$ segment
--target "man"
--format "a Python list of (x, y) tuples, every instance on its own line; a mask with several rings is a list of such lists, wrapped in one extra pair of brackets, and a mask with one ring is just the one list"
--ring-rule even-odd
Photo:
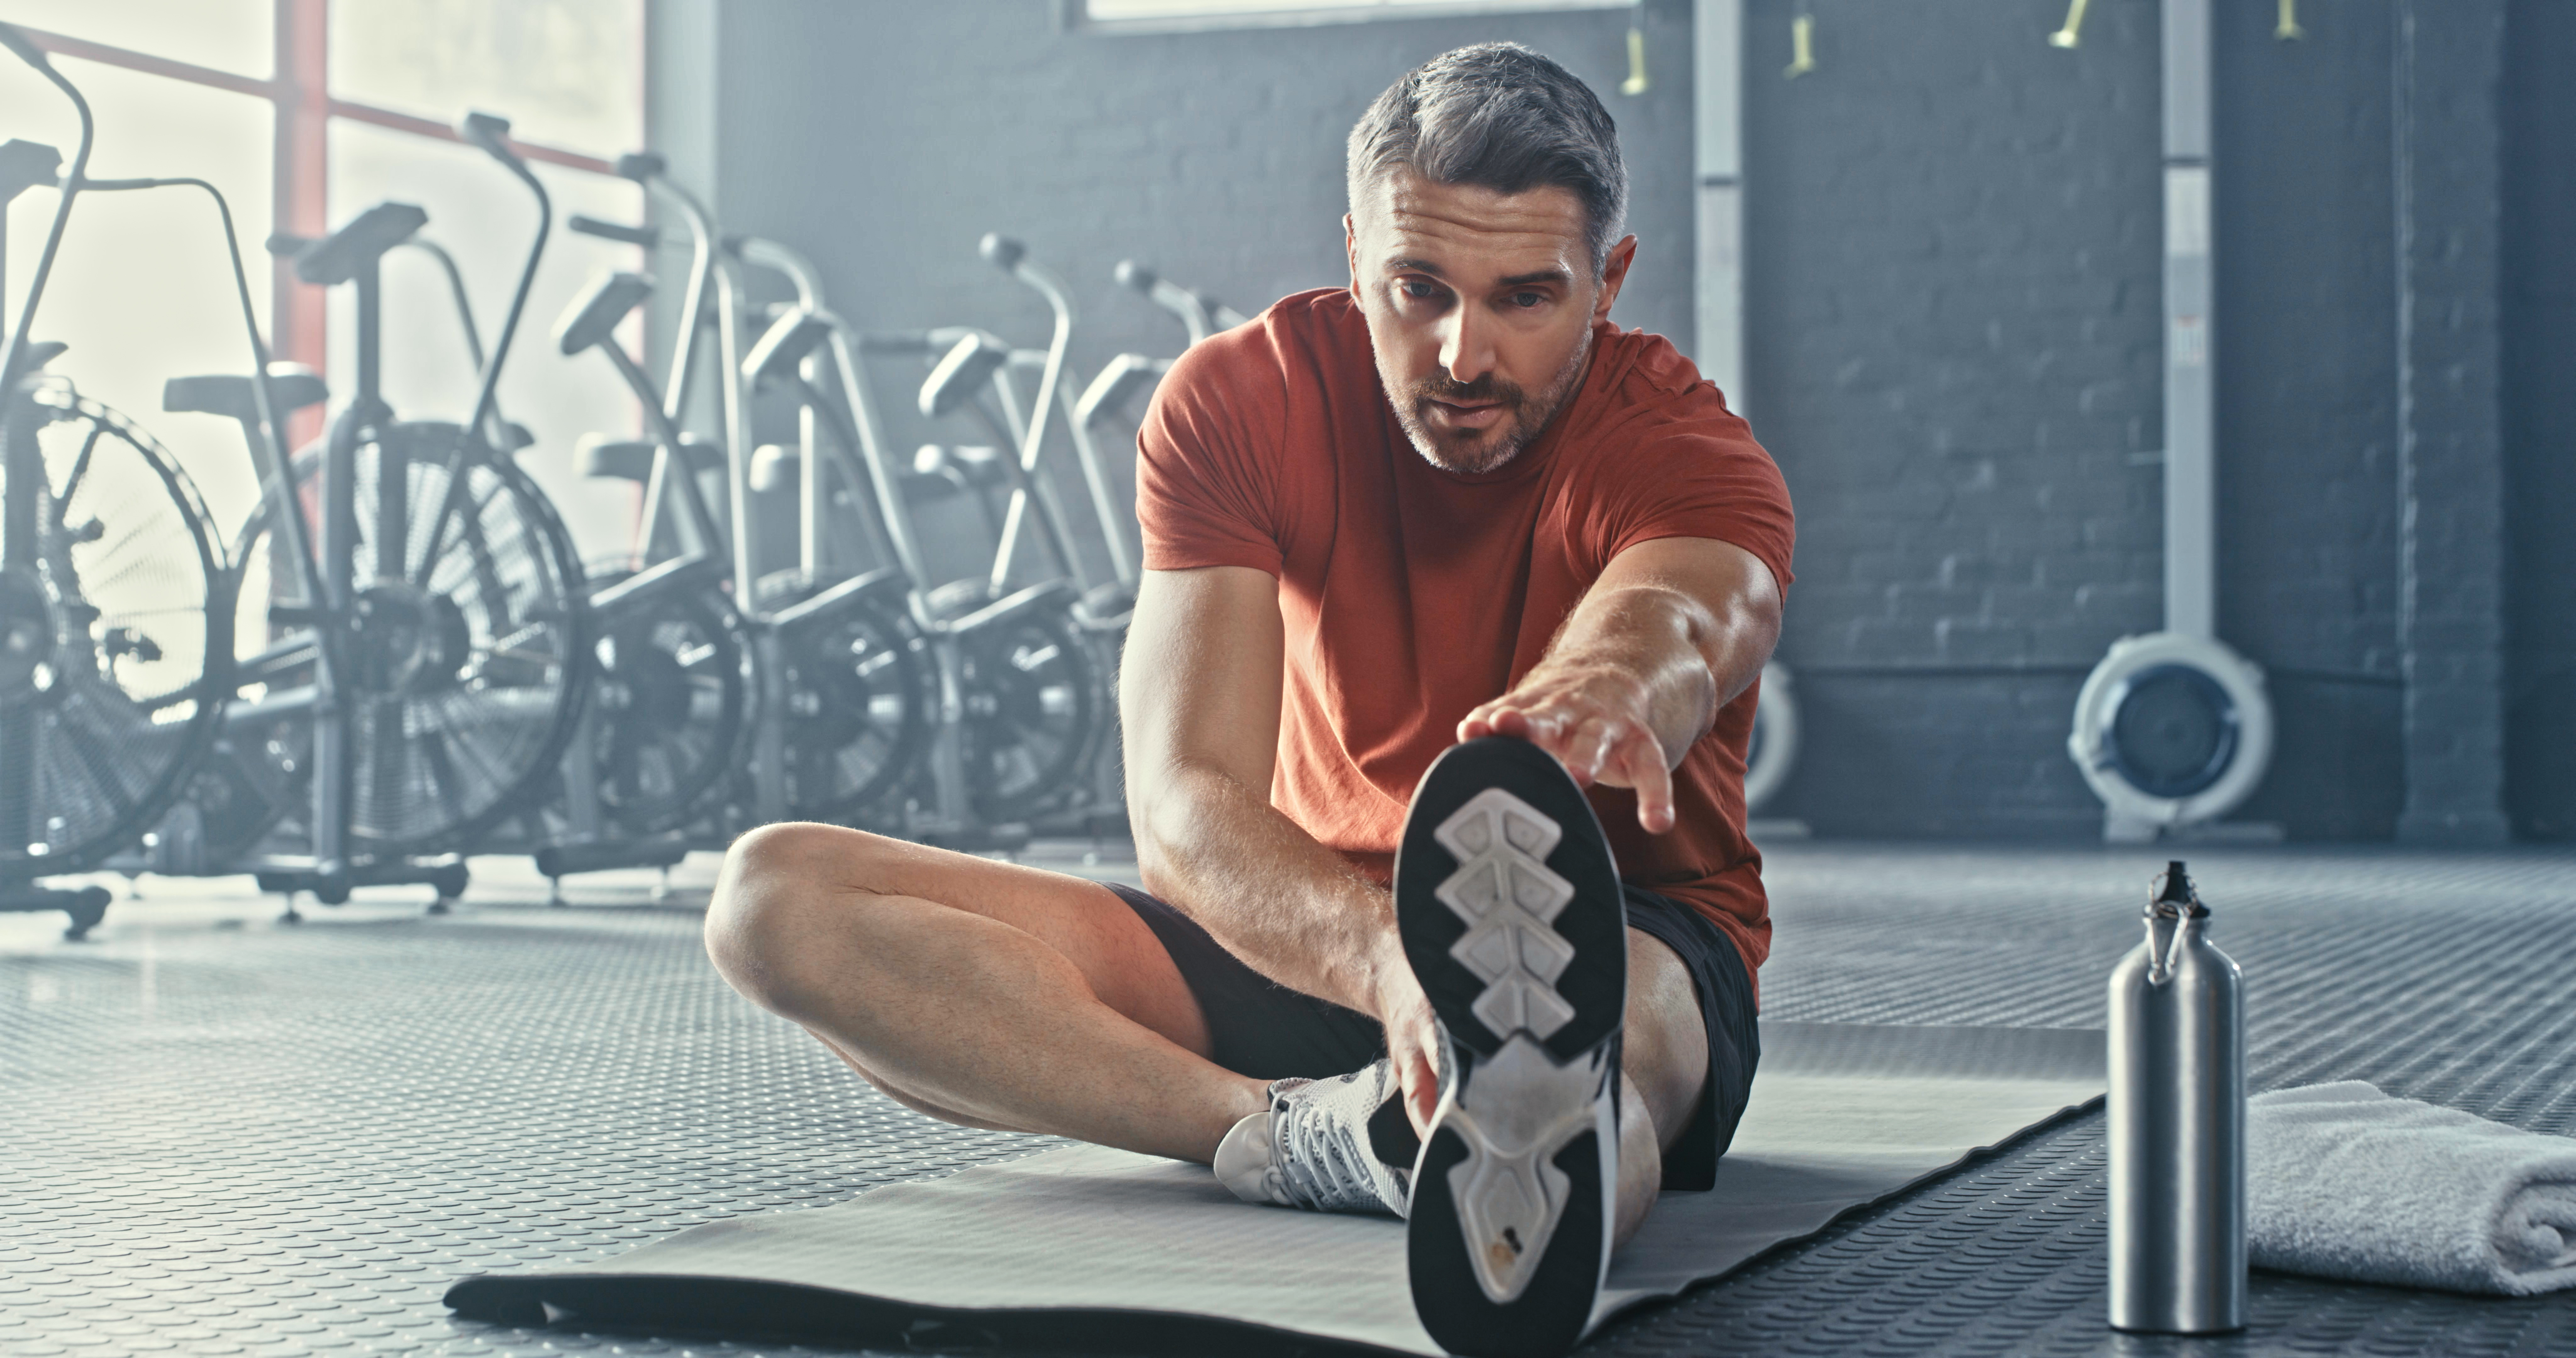
[(1148, 567), (1130, 630), (1122, 693), (1129, 803), (1146, 894), (825, 826), (773, 826), (746, 835), (731, 852), (706, 925), (711, 956), (738, 990), (806, 1028), (891, 1098), (952, 1123), (1054, 1134), (1212, 1164), (1230, 1188), (1255, 1202), (1405, 1215), (1416, 1308), (1433, 1337), (1461, 1353), (1561, 1352), (1583, 1333), (1611, 1249), (1642, 1221), (1658, 1188), (1707, 1188), (1756, 1062), (1752, 971), (1768, 948), (1758, 856), (1743, 836), (1742, 770), (1759, 672), (1776, 636), (1794, 529), (1778, 472), (1714, 390), (1665, 341), (1606, 322), (1637, 248), (1621, 231), (1626, 185), (1610, 117), (1579, 80), (1526, 48), (1461, 48), (1409, 74), (1375, 102), (1349, 138), (1348, 288), (1297, 295), (1187, 353), (1164, 383), (1140, 437), (1139, 503)]

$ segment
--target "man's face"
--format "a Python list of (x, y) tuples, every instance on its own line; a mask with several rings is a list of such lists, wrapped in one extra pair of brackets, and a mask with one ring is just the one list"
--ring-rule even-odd
[(1502, 467), (1535, 440), (1574, 392), (1584, 373), (1594, 321), (1607, 316), (1634, 254), (1634, 236), (1613, 247), (1606, 269), (1596, 276), (1585, 241), (1586, 211), (1572, 191), (1551, 185), (1508, 196), (1482, 187), (1439, 184), (1400, 166), (1381, 176), (1344, 220), (1353, 291), (1368, 325), (1378, 370), (1401, 427), (1424, 458), (1447, 471), (1476, 474)]

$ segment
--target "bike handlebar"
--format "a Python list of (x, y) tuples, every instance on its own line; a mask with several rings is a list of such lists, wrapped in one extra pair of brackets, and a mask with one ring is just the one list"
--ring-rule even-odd
[(667, 174), (666, 158), (655, 152), (643, 151), (620, 155), (612, 170), (617, 176), (641, 183), (652, 178)]
[(462, 139), (480, 149), (517, 173), (525, 173), (525, 164), (507, 142), (512, 122), (505, 117), (470, 110), (456, 123), (455, 130)]
[(0, 24), (0, 46), (5, 46), (24, 62), (40, 71), (51, 71), (50, 63), (46, 53), (22, 32), (12, 25)]
[(983, 258), (1007, 272), (1017, 272), (1018, 267), (1027, 256), (1027, 248), (1024, 242), (996, 233), (987, 233), (980, 242), (979, 250)]
[(652, 225), (632, 226), (611, 222), (576, 213), (567, 220), (567, 227), (575, 232), (650, 249), (658, 248), (661, 242), (661, 231)]
[(1117, 282), (1143, 295), (1181, 320), (1189, 334), (1191, 343), (1196, 344), (1219, 328), (1215, 316), (1216, 304), (1203, 295), (1162, 278), (1153, 269), (1134, 260), (1124, 260), (1115, 266), (1113, 273)]

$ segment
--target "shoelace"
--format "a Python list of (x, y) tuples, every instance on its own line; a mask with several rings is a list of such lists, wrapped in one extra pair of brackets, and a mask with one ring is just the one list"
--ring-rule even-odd
[[(1273, 1084), (1274, 1167), (1290, 1196), (1309, 1209), (1331, 1211), (1392, 1211), (1379, 1187), (1379, 1174), (1366, 1139), (1365, 1117), (1350, 1117), (1343, 1089), (1324, 1090), (1319, 1086), (1354, 1083), (1355, 1076), (1328, 1081)], [(1300, 1099), (1291, 1095), (1311, 1088), (1315, 1095)]]

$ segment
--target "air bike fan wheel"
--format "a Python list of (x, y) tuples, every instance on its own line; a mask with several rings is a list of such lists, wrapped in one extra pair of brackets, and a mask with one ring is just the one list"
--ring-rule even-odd
[(1764, 665), (1755, 719), (1749, 736), (1742, 791), (1748, 814), (1759, 813), (1778, 794), (1795, 767), (1801, 733), (1799, 715), (1789, 672), (1775, 661)]
[(747, 745), (756, 691), (749, 650), (727, 595), (695, 580), (635, 598), (619, 600), (617, 588), (635, 577), (621, 567), (593, 573), (597, 708), (586, 725), (601, 809), (621, 832), (642, 837), (685, 826), (721, 796)]
[(937, 701), (937, 677), (924, 637), (894, 601), (855, 592), (843, 600), (821, 600), (807, 617), (788, 609), (780, 627), (786, 709), (784, 770), (789, 813), (801, 818), (859, 824), (871, 807), (921, 767)]
[[(577, 556), (550, 505), (520, 471), (472, 440), (461, 464), (459, 507), (443, 536), (432, 531), (449, 489), (448, 466), (463, 433), (453, 423), (401, 421), (356, 450), (353, 481), (355, 546), (345, 587), (354, 603), (344, 650), (343, 698), (350, 714), (349, 831), (352, 851), (375, 859), (455, 850), (512, 813), (552, 775), (574, 728), (589, 680), (590, 623)], [(312, 630), (295, 609), (303, 588), (275, 541), (272, 496), (242, 532), (237, 559), (245, 564), (242, 613), (262, 620), (241, 649), (268, 657), (266, 690), (243, 693), (263, 716), (263, 731), (235, 730), (234, 741), (276, 774), (308, 775), (312, 718), (295, 710), (298, 693), (310, 704)], [(295, 457), (298, 499), (320, 541), (319, 452), (309, 448)], [(308, 814), (309, 791), (285, 799), (292, 816)]]
[(1102, 724), (1101, 693), (1087, 651), (1060, 612), (1026, 608), (966, 632), (961, 642), (960, 686), (966, 713), (961, 735), (970, 798), (977, 814), (988, 823), (1021, 822), (1068, 806), (1087, 792), (1081, 774)]
[(2079, 692), (2068, 751), (2106, 808), (2106, 840), (2147, 843), (2163, 831), (2213, 820), (2242, 803), (2260, 783), (2272, 752), (2273, 725), (2261, 670), (2215, 639), (2175, 632), (2159, 632), (2116, 641)]
[(0, 690), (0, 883), (91, 869), (131, 843), (168, 807), (214, 733), (232, 657), (230, 588), (196, 490), (151, 436), (58, 379), (38, 379), (0, 427)]

